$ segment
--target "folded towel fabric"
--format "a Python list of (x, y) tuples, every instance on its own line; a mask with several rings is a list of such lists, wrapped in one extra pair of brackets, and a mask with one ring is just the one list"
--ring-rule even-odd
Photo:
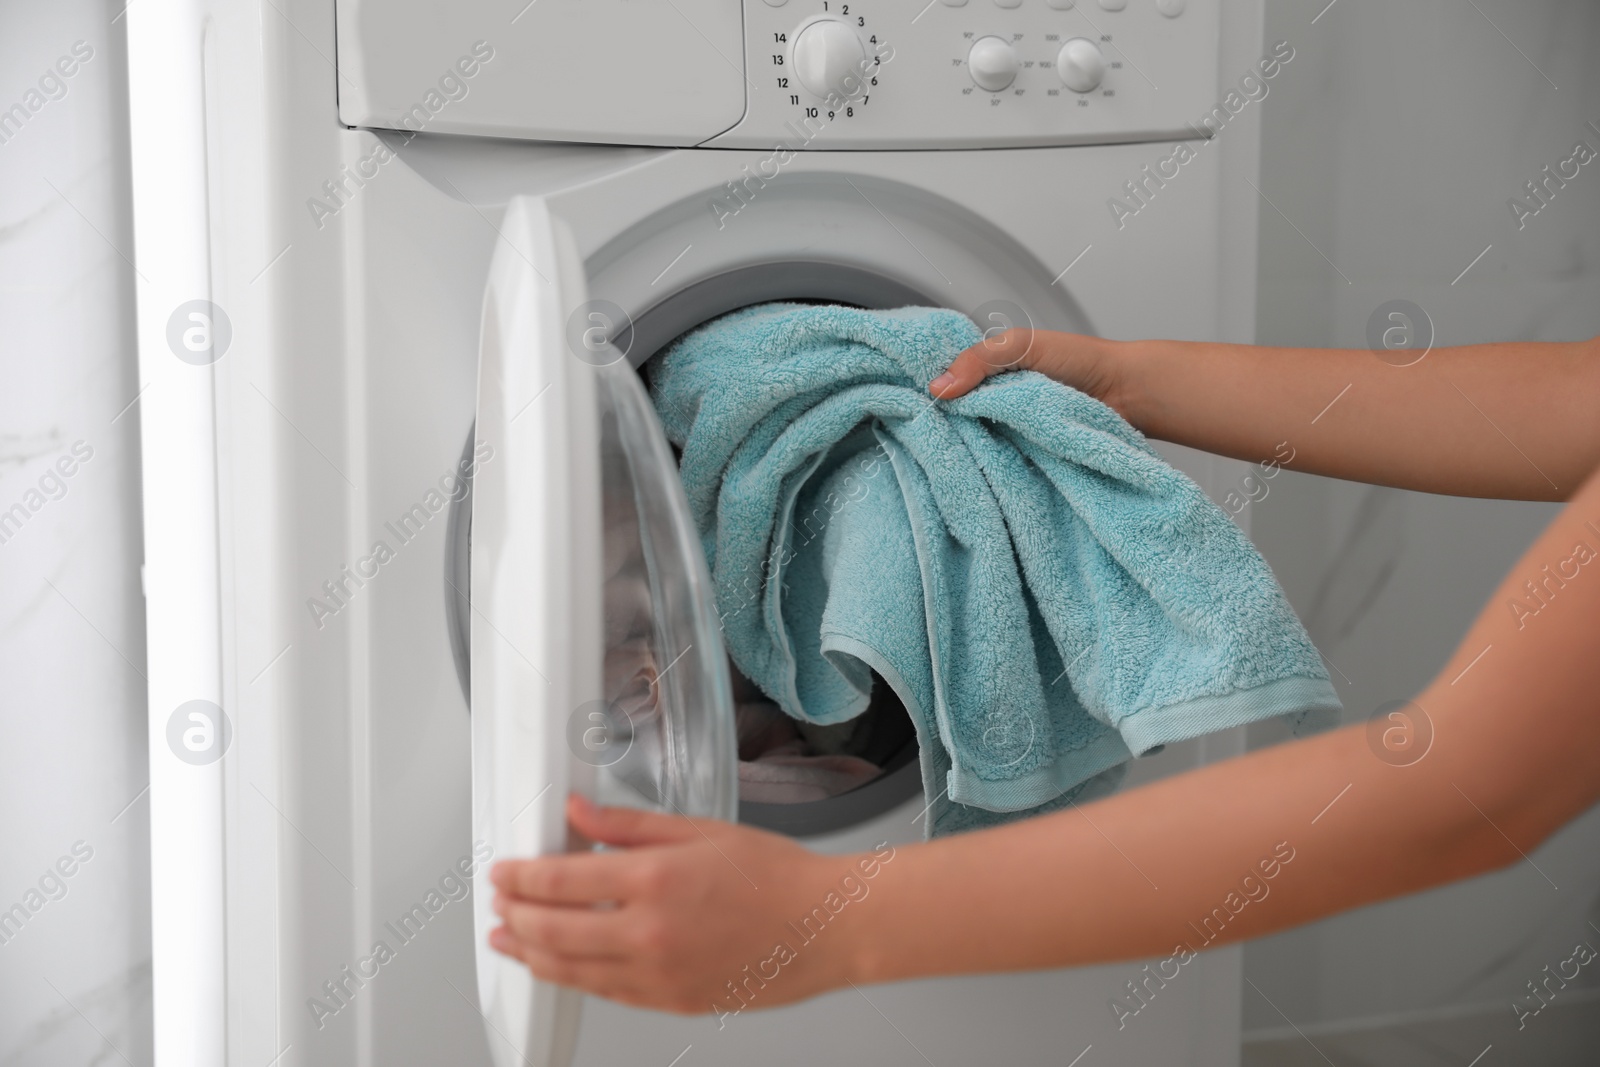
[(1298, 733), (1333, 720), (1340, 706), (1320, 658), (1261, 556), (1194, 482), (1162, 461), (1141, 435), (1106, 405), (1030, 371), (1000, 375), (953, 402), (930, 400), (926, 385), (982, 335), (968, 318), (946, 309), (877, 310), (770, 303), (729, 314), (682, 337), (651, 365), (651, 391), (669, 438), (682, 449), (681, 475), (709, 563), (728, 650), (737, 666), (791, 717), (817, 723), (843, 722), (866, 710), (874, 670), (892, 685), (917, 727), (933, 835), (981, 826), (1087, 799), (1113, 789), (1126, 761), (1163, 744), (1276, 715), (1292, 716)]

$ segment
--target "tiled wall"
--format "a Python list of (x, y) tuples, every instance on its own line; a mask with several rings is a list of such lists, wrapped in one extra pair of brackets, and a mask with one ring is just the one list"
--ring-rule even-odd
[[(1518, 220), (1506, 203), (1545, 166), (1567, 158), (1579, 138), (1600, 150), (1600, 81), (1600, 5), (1542, 0), (1335, 0), (1267, 0), (1267, 41), (1289, 39), (1298, 54), (1265, 102), (1261, 188), (1275, 206), (1262, 208), (1258, 340), (1272, 344), (1364, 347), (1368, 317), (1384, 301), (1406, 298), (1425, 309), (1443, 345), (1506, 340), (1577, 340), (1600, 334), (1600, 165), (1589, 165), (1535, 216)], [(1444, 498), (1289, 474), (1254, 509), (1251, 529), (1329, 660), (1350, 719), (1418, 692), (1441, 666), (1504, 573), (1555, 512), (1553, 505)], [(1328, 1027), (1381, 1016), (1422, 1017), (1479, 1004), (1511, 1021), (1510, 1003), (1545, 964), (1562, 960), (1579, 937), (1600, 938), (1587, 922), (1600, 923), (1600, 812), (1590, 812), (1533, 857), (1559, 890), (1527, 864), (1466, 884), (1363, 910), (1248, 947), (1245, 971), (1284, 1014), (1245, 987), (1246, 1031)]]

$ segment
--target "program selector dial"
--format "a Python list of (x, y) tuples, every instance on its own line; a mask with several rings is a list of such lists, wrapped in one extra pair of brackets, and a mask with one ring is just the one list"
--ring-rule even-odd
[(996, 36), (985, 36), (974, 43), (969, 52), (967, 63), (970, 76), (977, 86), (990, 92), (997, 92), (1009, 87), (1015, 78), (1020, 65), (1017, 53), (1011, 44)]
[(1102, 84), (1106, 69), (1105, 57), (1092, 41), (1079, 37), (1067, 41), (1060, 49), (1056, 62), (1057, 73), (1064, 84), (1070, 89), (1079, 93), (1089, 93)]
[(830, 94), (849, 95), (858, 88), (865, 62), (865, 52), (860, 38), (852, 27), (838, 20), (821, 20), (810, 23), (801, 30), (793, 45), (793, 58), (795, 73), (804, 87), (815, 96), (827, 98)]

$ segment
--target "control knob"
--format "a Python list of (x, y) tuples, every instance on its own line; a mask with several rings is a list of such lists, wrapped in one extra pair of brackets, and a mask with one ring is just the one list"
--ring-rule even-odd
[(865, 65), (865, 54), (860, 38), (851, 27), (837, 20), (819, 20), (809, 24), (798, 35), (792, 48), (795, 73), (804, 87), (815, 96), (827, 98), (831, 93), (843, 96), (858, 95)]
[(1079, 37), (1067, 41), (1061, 48), (1056, 61), (1057, 72), (1063, 83), (1070, 89), (1079, 93), (1089, 93), (1102, 83), (1106, 69), (1106, 60), (1097, 45), (1087, 39)]
[(1018, 56), (1011, 44), (996, 36), (985, 36), (974, 43), (969, 52), (967, 64), (971, 78), (977, 86), (990, 92), (998, 92), (1008, 87), (1014, 81), (1019, 65)]

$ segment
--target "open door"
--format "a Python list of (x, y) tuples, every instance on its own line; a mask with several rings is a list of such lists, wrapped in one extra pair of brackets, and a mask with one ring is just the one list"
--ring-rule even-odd
[[(539, 197), (518, 197), (509, 203), (486, 294), (481, 335), (470, 545), (473, 834), (498, 859), (555, 853), (571, 848), (564, 819), (565, 797), (574, 789), (598, 801), (698, 816), (737, 817), (736, 743), (728, 673), (706, 567), (668, 444), (638, 377), (611, 343), (615, 325), (588, 311), (582, 265), (569, 233)], [(486, 864), (475, 878), (478, 995), (499, 1066), (564, 1067), (572, 1057), (579, 1021), (580, 995), (533, 978), (524, 967), (487, 947), (493, 891)]]

